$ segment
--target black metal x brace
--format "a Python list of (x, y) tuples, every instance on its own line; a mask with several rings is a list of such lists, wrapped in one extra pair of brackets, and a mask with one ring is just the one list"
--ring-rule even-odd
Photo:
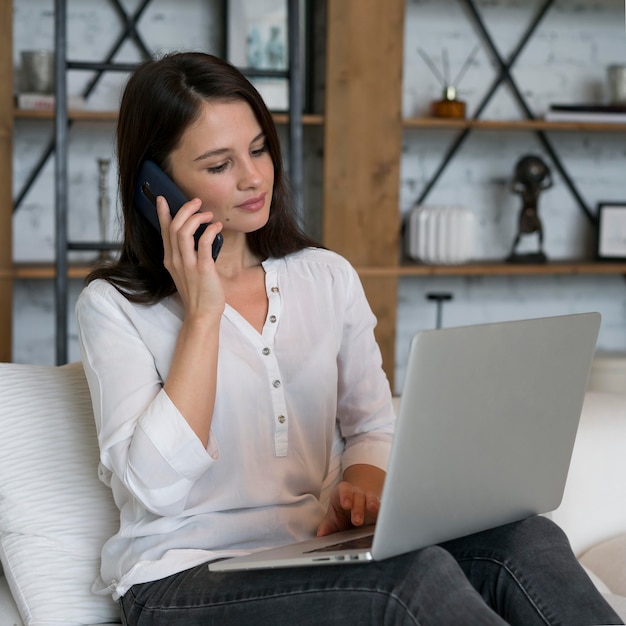
[[(483, 98), (472, 118), (477, 120), (500, 85), (506, 81), (511, 88), (515, 97), (528, 119), (536, 119), (533, 113), (523, 96), (510, 72), (514, 64), (550, 8), (554, 4), (554, 0), (545, 0), (529, 26), (521, 38), (517, 46), (508, 61), (504, 60), (497, 49), (490, 34), (486, 28), (473, 0), (461, 0), (466, 6), (474, 20), (485, 42), (488, 46), (499, 66), (499, 73), (488, 91)], [(593, 224), (598, 220), (591, 212), (562, 163), (556, 151), (543, 130), (534, 130), (544, 149), (549, 155), (568, 188), (585, 214)], [(461, 132), (448, 149), (435, 173), (430, 179), (417, 200), (417, 204), (421, 204), (430, 192), (454, 155), (461, 146), (472, 129), (468, 127)]]
[[(131, 39), (135, 42), (140, 52), (145, 59), (151, 58), (151, 54), (137, 30), (137, 24), (151, 0), (143, 0), (133, 14), (129, 15), (118, 0), (109, 0), (124, 23), (123, 29), (102, 63), (66, 61), (66, 69), (89, 70), (95, 70), (94, 76), (83, 90), (81, 96), (86, 99), (93, 91), (106, 71), (121, 71), (125, 72), (134, 70), (137, 64), (128, 64), (114, 63), (113, 59), (125, 41)], [(46, 147), (14, 201), (13, 212), (17, 211), (24, 198), (40, 174), (44, 166), (55, 151), (56, 143), (54, 137)], [(67, 124), (68, 129), (72, 124), (71, 119)]]

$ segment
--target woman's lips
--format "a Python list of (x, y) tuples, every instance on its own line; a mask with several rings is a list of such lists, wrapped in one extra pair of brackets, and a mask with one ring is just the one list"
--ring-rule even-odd
[(257, 211), (263, 208), (265, 204), (265, 199), (267, 194), (266, 192), (245, 201), (235, 207), (247, 211)]

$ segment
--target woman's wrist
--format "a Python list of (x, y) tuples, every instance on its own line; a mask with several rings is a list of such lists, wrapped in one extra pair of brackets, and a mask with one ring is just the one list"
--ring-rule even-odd
[(385, 471), (375, 466), (367, 464), (355, 464), (346, 468), (343, 475), (343, 479), (347, 482), (351, 483), (354, 487), (361, 489), (365, 493), (372, 493), (381, 496), (385, 477)]

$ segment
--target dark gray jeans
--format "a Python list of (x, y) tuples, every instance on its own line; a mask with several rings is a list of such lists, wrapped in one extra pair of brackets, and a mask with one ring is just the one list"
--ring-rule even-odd
[(532, 518), (376, 563), (231, 573), (214, 573), (202, 565), (158, 581), (134, 585), (120, 601), (124, 623), (137, 626), (264, 625), (403, 625), (437, 626), (511, 624), (523, 626), (544, 624), (568, 626), (623, 623), (597, 591), (574, 557), (565, 534), (553, 523), (542, 517)]

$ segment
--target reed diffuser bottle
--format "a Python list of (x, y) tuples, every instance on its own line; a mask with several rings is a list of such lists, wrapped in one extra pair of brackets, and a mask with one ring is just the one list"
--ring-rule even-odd
[(454, 80), (450, 80), (448, 55), (447, 50), (443, 49), (443, 73), (440, 72), (437, 67), (427, 54), (421, 48), (417, 48), (419, 53), (433, 73), (441, 83), (443, 88), (442, 99), (431, 102), (431, 115), (440, 118), (449, 118), (464, 119), (466, 115), (466, 103), (458, 99), (457, 86), (461, 79), (469, 67), (478, 49), (476, 45), (474, 49), (466, 60), (458, 74)]

